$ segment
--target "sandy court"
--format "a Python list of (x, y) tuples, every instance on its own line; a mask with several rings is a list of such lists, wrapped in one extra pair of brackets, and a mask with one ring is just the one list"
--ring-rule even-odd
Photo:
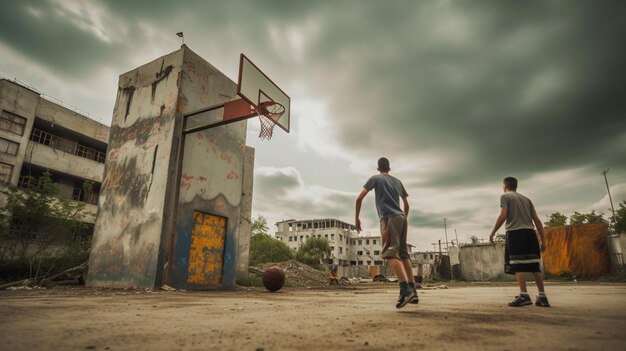
[(267, 293), (259, 289), (221, 292), (148, 292), (91, 290), (83, 288), (0, 292), (0, 348), (6, 350), (170, 350), (175, 349), (198, 350), (337, 350), (407, 350), (412, 349), (447, 350), (623, 350), (626, 340), (626, 284), (551, 284), (546, 287), (554, 308), (529, 307), (510, 308), (505, 305), (517, 291), (513, 284), (467, 286), (420, 291), (421, 303), (396, 310), (394, 305), (397, 294), (396, 285), (385, 285), (311, 289), (285, 289), (278, 293)]

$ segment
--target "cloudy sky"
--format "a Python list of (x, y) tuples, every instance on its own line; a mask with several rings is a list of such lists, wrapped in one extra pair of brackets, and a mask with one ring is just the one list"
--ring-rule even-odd
[[(456, 230), (461, 243), (473, 235), (486, 238), (498, 213), (502, 177), (512, 174), (520, 179), (520, 191), (533, 199), (542, 218), (553, 212), (596, 211), (607, 213), (610, 206), (601, 170), (609, 167), (608, 179), (615, 204), (626, 199), (626, 5), (620, 1), (136, 1), (25, 0), (0, 2), (0, 75), (31, 84), (39, 90), (87, 112), (109, 125), (120, 74), (181, 47), (176, 32), (183, 31), (188, 46), (236, 81), (239, 53), (245, 53), (292, 97), (292, 131), (289, 135), (278, 129), (270, 143), (257, 140), (258, 121), (249, 122), (248, 143), (257, 149), (253, 214), (266, 216), (270, 223), (289, 218), (303, 219), (334, 217), (353, 223), (355, 198), (369, 176), (376, 173), (376, 161), (381, 155), (391, 159), (392, 173), (404, 181), (411, 198), (409, 241), (422, 250), (444, 237), (443, 218), (448, 218), (450, 239)], [(377, 234), (377, 220), (372, 197), (368, 197), (362, 217), (366, 233)]]

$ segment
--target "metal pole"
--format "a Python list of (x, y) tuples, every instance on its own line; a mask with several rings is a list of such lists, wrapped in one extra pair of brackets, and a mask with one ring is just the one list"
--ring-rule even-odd
[(446, 247), (446, 251), (449, 252), (448, 249), (448, 245), (447, 228), (447, 218), (443, 218), (444, 225), (445, 239)]
[(612, 220), (615, 225), (616, 216), (615, 218), (615, 212), (612, 199), (608, 182), (606, 173), (607, 174), (609, 170), (610, 169), (605, 169), (601, 171), (604, 177), (608, 195), (609, 197), (610, 202), (613, 215)]
[(454, 229), (455, 233), (456, 243), (457, 246), (459, 246), (458, 236), (457, 231), (458, 230)]

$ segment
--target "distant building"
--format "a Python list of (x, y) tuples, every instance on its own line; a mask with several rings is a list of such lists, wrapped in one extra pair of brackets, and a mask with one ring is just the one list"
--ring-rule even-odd
[[(292, 219), (276, 223), (277, 229), (275, 235), (277, 239), (283, 241), (290, 248), (296, 250), (308, 239), (314, 237), (327, 239), (331, 248), (331, 256), (329, 262), (334, 265), (349, 266), (379, 266), (386, 265), (381, 255), (382, 247), (381, 236), (359, 236), (354, 225), (336, 219), (324, 218), (323, 219), (305, 220), (298, 220)], [(409, 245), (410, 250), (413, 245)]]
[[(47, 169), (58, 187), (60, 196), (85, 204), (88, 212), (95, 214), (97, 209), (97, 203), (104, 170), (104, 165), (110, 128), (75, 111), (42, 97), (40, 93), (26, 86), (7, 79), (0, 79), (0, 186), (11, 185), (26, 188), (35, 186), (32, 178), (39, 178)], [(87, 181), (93, 182), (93, 190), (86, 194), (82, 185)], [(3, 201), (0, 194), (0, 206)]]

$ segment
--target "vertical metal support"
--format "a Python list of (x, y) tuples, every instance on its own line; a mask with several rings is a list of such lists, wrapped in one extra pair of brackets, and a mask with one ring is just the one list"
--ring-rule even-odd
[(608, 195), (609, 197), (610, 202), (613, 216), (612, 219), (614, 225), (616, 224), (616, 220), (614, 207), (612, 199), (608, 182), (606, 173), (607, 174), (609, 170), (610, 169), (605, 169), (601, 171), (604, 177)]

